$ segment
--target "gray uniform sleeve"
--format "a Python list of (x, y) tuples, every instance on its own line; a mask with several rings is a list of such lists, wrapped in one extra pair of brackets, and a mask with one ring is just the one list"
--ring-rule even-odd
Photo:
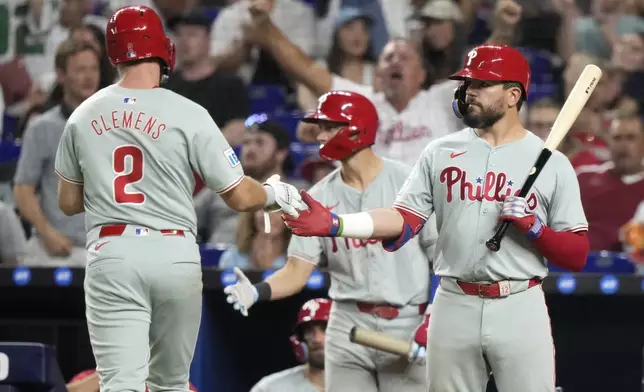
[(435, 215), (432, 215), (428, 221), (427, 221), (422, 230), (418, 235), (420, 245), (423, 249), (429, 260), (433, 262), (435, 258), (435, 254), (436, 244), (438, 236), (436, 225), (436, 220)]
[(548, 220), (547, 225), (555, 231), (571, 231), (575, 232), (588, 230), (588, 223), (586, 219), (581, 200), (579, 184), (574, 170), (569, 160), (563, 156), (558, 160), (556, 185), (552, 201), (548, 210)]
[(412, 214), (426, 222), (434, 210), (433, 201), (431, 172), (430, 163), (431, 165), (432, 154), (430, 148), (426, 148), (421, 156), (418, 160), (407, 179), (401, 188), (395, 201), (393, 207)]
[(74, 140), (76, 131), (76, 127), (72, 124), (68, 122), (65, 127), (63, 134), (59, 142), (55, 160), (55, 170), (58, 175), (65, 180), (73, 183), (82, 184), (83, 182), (83, 177), (75, 147)]
[(38, 185), (42, 177), (47, 144), (45, 140), (45, 136), (46, 129), (43, 129), (43, 123), (39, 121), (32, 121), (25, 131), (15, 175), (14, 176), (14, 183), (20, 185)]
[(20, 263), (26, 252), (26, 240), (24, 230), (18, 218), (12, 207), (0, 202), (0, 263)]
[(204, 109), (198, 118), (194, 119), (195, 124), (200, 124), (191, 141), (189, 148), (190, 161), (193, 168), (209, 188), (220, 194), (229, 191), (241, 182), (245, 176), (239, 160), (234, 151), (225, 138), (219, 128)]
[(323, 249), (320, 238), (316, 237), (303, 237), (292, 235), (287, 252), (288, 258), (293, 257), (308, 262), (317, 266), (323, 260)]

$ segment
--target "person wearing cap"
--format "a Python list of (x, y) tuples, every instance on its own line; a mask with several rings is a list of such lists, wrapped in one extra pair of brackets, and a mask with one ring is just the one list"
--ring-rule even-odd
[[(372, 19), (369, 14), (359, 8), (349, 7), (342, 7), (334, 22), (331, 47), (324, 61), (317, 62), (320, 66), (325, 67), (331, 72), (346, 78), (356, 83), (367, 85), (373, 85), (375, 69), (375, 59), (373, 55), (370, 28), (372, 24)], [(299, 83), (297, 92), (299, 105), (302, 110), (307, 111), (314, 110), (317, 106), (317, 97), (307, 88)]]
[(421, 51), (428, 76), (425, 83), (427, 87), (435, 83), (446, 79), (460, 67), (462, 61), (461, 54), (463, 53), (467, 38), (467, 34), (457, 34), (464, 26), (464, 19), (461, 9), (453, 0), (430, 0), (421, 8), (409, 17), (410, 23), (413, 27), (411, 35), (417, 42)]
[(171, 75), (163, 87), (173, 91), (197, 103), (207, 109), (210, 115), (219, 127), (230, 144), (234, 146), (239, 145), (243, 139), (244, 131), (244, 120), (250, 113), (250, 107), (248, 89), (242, 80), (237, 76), (221, 72), (216, 61), (210, 56), (210, 37), (211, 20), (201, 9), (195, 9), (176, 18), (170, 19), (168, 23), (169, 27), (176, 32), (178, 67)]
[[(378, 111), (380, 123), (374, 149), (380, 156), (413, 165), (429, 142), (464, 128), (462, 121), (454, 116), (451, 104), (457, 84), (449, 80), (424, 89), (423, 84), (427, 76), (423, 66), (422, 58), (415, 44), (408, 39), (394, 38), (387, 43), (380, 55), (376, 69), (378, 76), (378, 91), (371, 86), (353, 82), (322, 67), (316, 66), (313, 59), (304, 53), (271, 21), (272, 17), (268, 11), (270, 0), (251, 0), (250, 12), (253, 18), (246, 30), (248, 37), (271, 53), (283, 69), (298, 82), (304, 84), (316, 95), (320, 96), (332, 90), (352, 91), (365, 96), (374, 103)], [(298, 136), (302, 141), (315, 142), (315, 130), (310, 127), (298, 127)], [(493, 33), (488, 42), (500, 43), (509, 38)], [(515, 25), (519, 22), (516, 18), (506, 22)], [(499, 7), (498, 14), (506, 11)]]
[[(263, 181), (276, 173), (286, 182), (290, 183), (299, 189), (307, 186), (306, 184), (295, 179), (286, 180), (294, 168), (294, 163), (289, 154), (290, 134), (280, 122), (267, 118), (266, 114), (255, 114), (246, 119), (244, 136), (240, 156), (240, 160), (245, 173), (252, 178)], [(211, 244), (224, 244), (231, 245), (237, 243), (235, 229), (237, 225), (238, 214), (227, 206), (220, 196), (206, 188), (195, 196), (195, 206), (198, 219), (198, 226), (204, 237), (204, 242)]]

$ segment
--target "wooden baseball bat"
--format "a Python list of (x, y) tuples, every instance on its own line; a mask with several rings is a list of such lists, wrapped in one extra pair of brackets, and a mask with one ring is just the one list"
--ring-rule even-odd
[[(602, 76), (602, 71), (597, 65), (589, 64), (584, 69), (574, 86), (558, 115), (544, 146), (519, 193), (518, 197), (526, 197), (535, 181), (552, 154), (557, 148), (560, 143), (565, 137), (573, 124), (576, 120)], [(495, 252), (499, 250), (501, 241), (510, 225), (510, 221), (505, 221), (501, 223), (493, 237), (489, 239), (486, 243), (488, 249)]]
[(382, 351), (403, 356), (407, 356), (410, 349), (410, 342), (396, 338), (388, 334), (353, 326), (349, 334), (349, 338), (351, 342)]

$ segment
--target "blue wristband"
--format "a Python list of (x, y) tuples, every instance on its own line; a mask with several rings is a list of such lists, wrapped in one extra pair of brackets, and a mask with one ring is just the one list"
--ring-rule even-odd
[(332, 212), (330, 213), (331, 219), (331, 225), (329, 235), (331, 237), (335, 237), (341, 235), (342, 231), (342, 219), (336, 214)]
[(545, 228), (545, 226), (538, 216), (535, 215), (535, 221), (531, 228), (530, 229), (525, 235), (529, 240), (535, 240), (539, 238), (542, 234)]

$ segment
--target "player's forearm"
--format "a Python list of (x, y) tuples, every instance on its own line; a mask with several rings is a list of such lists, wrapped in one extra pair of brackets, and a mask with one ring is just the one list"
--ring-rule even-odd
[(275, 202), (274, 195), (271, 188), (267, 186), (264, 186), (257, 181), (250, 177), (246, 176), (236, 187), (225, 193), (221, 194), (221, 196), (229, 207), (238, 212), (255, 211), (263, 207), (271, 205)]
[(270, 300), (277, 300), (291, 296), (300, 292), (304, 287), (310, 275), (314, 268), (313, 264), (289, 256), (288, 261), (284, 267), (277, 271), (264, 281), (270, 286)]
[(584, 267), (588, 256), (589, 248), (589, 243), (586, 232), (557, 232), (546, 226), (543, 233), (533, 242), (538, 251), (551, 263), (559, 267), (576, 272), (580, 272)]
[(402, 233), (404, 221), (402, 216), (395, 208), (382, 208), (351, 214), (340, 214), (340, 229), (337, 236), (341, 237), (363, 239), (387, 239), (399, 237)]
[(21, 216), (29, 222), (38, 232), (43, 233), (49, 226), (49, 222), (43, 214), (39, 201), (36, 195), (34, 186), (30, 185), (17, 184), (14, 188), (14, 198)]
[(267, 48), (273, 57), (284, 70), (286, 72), (309, 89), (317, 96), (319, 96), (329, 91), (332, 86), (332, 77), (330, 72), (326, 69), (315, 64), (314, 60), (282, 34), (278, 27), (271, 23), (267, 30)]

